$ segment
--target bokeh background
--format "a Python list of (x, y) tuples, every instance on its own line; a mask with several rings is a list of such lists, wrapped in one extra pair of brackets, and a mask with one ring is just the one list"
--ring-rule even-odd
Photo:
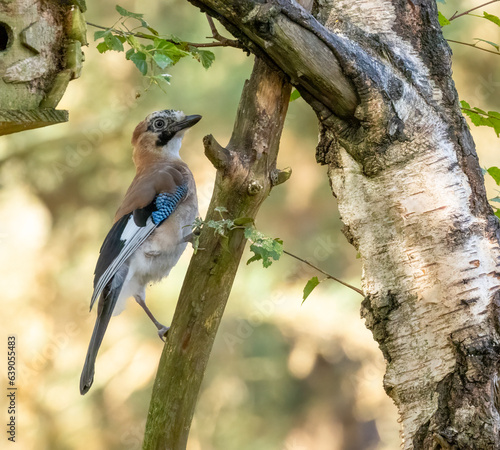
[[(172, 83), (166, 94), (155, 88), (148, 89), (136, 68), (119, 53), (98, 54), (93, 43), (87, 48), (83, 76), (72, 82), (58, 108), (70, 110), (69, 123), (0, 138), (0, 270), (2, 358), (6, 358), (7, 335), (18, 335), (18, 449), (140, 449), (152, 386), (163, 345), (146, 315), (131, 301), (126, 311), (112, 320), (98, 358), (95, 384), (88, 395), (81, 397), (77, 386), (96, 312), (88, 313), (94, 268), (100, 245), (109, 228), (115, 211), (134, 174), (129, 140), (135, 125), (153, 110), (173, 108), (204, 116), (185, 138), (182, 155), (193, 170), (199, 189), (200, 211), (203, 216), (210, 200), (215, 171), (203, 154), (202, 137), (211, 132), (223, 146), (229, 140), (241, 89), (251, 70), (253, 58), (235, 49), (214, 49), (216, 61), (208, 72), (195, 60), (186, 60), (171, 69)], [(301, 305), (302, 288), (314, 272), (286, 257), (265, 270), (259, 264), (241, 265), (217, 338), (196, 409), (189, 445), (189, 450), (276, 449), (288, 450), (359, 449), (394, 449), (400, 447), (396, 409), (382, 388), (385, 361), (359, 315), (361, 296), (333, 282), (326, 281)], [(316, 165), (314, 156), (317, 137), (316, 117), (301, 98), (290, 105), (280, 150), (279, 167), (293, 167), (292, 179), (275, 189), (262, 208), (257, 223), (259, 230), (284, 240), (286, 249), (359, 287), (362, 271), (354, 249), (345, 240), (324, 167)], [(484, 109), (500, 110), (499, 57), (454, 44), (454, 76), (461, 98)], [(156, 0), (148, 2), (121, 0), (122, 7), (144, 14), (154, 28), (198, 43), (211, 33), (203, 15), (184, 0)], [(158, 318), (170, 322), (191, 252), (189, 248), (167, 280), (148, 289), (148, 302)], [(479, 18), (462, 18), (445, 30), (449, 38), (473, 42), (474, 36), (499, 42), (499, 28)], [(483, 166), (500, 165), (499, 141), (491, 129), (472, 129)], [(117, 18), (113, 2), (90, 2), (86, 20), (109, 27)], [(447, 14), (472, 7), (473, 1), (456, 1), (440, 7)], [(500, 15), (500, 9), (493, 4), (487, 11)], [(6, 364), (0, 374), (5, 385)], [(8, 417), (2, 403), (3, 421)], [(89, 28), (89, 41), (95, 30)], [(489, 185), (492, 198), (495, 186)]]

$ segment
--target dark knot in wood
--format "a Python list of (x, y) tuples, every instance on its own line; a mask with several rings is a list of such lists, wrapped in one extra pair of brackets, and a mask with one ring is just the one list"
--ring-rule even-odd
[(249, 184), (247, 190), (248, 194), (254, 196), (252, 195), (257, 195), (263, 188), (262, 184), (258, 181), (256, 180), (252, 180)]

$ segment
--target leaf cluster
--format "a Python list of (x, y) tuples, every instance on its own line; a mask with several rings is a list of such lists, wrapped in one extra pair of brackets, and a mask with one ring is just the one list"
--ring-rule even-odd
[(468, 116), (473, 124), (476, 126), (485, 126), (493, 128), (497, 136), (500, 137), (500, 113), (495, 111), (489, 111), (487, 112), (479, 108), (475, 107), (471, 107), (469, 103), (463, 100), (459, 103), (461, 103), (461, 108), (464, 114)]
[[(200, 62), (207, 70), (216, 58), (212, 51), (197, 48), (173, 35), (166, 36), (162, 35), (144, 20), (143, 14), (131, 12), (116, 4), (116, 9), (120, 16), (114, 26), (94, 33), (94, 41), (103, 40), (97, 44), (97, 48), (100, 53), (110, 51), (125, 52), (124, 44), (129, 47), (125, 54), (126, 59), (132, 61), (142, 75), (148, 77), (153, 84), (170, 83), (171, 74), (166, 73), (166, 69), (174, 65), (182, 58), (190, 56)], [(145, 45), (141, 40), (150, 41)]]
[(214, 210), (220, 214), (220, 220), (212, 220), (204, 221), (200, 218), (196, 219), (192, 226), (194, 238), (193, 246), (196, 254), (199, 248), (199, 235), (202, 229), (207, 228), (213, 230), (213, 233), (221, 237), (221, 245), (228, 251), (227, 243), (230, 232), (236, 229), (243, 229), (245, 238), (249, 240), (251, 244), (249, 249), (255, 254), (247, 261), (247, 265), (255, 261), (262, 261), (263, 267), (267, 268), (272, 264), (273, 260), (278, 261), (283, 253), (283, 241), (278, 238), (271, 238), (256, 230), (253, 219), (244, 217), (235, 219), (224, 218), (224, 213), (228, 212), (225, 207), (218, 207)]
[[(496, 167), (497, 166), (493, 166), (487, 169), (483, 169), (483, 174), (489, 174), (493, 179), (497, 185), (498, 186), (500, 186), (500, 168)], [(491, 205), (495, 212), (495, 216), (497, 216), (500, 220), (500, 208), (499, 208), (492, 204), (493, 205)], [(497, 196), (488, 200), (491, 202), (498, 203), (500, 203), (500, 196)]]
[[(439, 23), (442, 28), (451, 24), (452, 21), (460, 17), (467, 16), (472, 16), (484, 19), (500, 27), (500, 18), (497, 16), (489, 13), (483, 10), (483, 15), (473, 14), (471, 12), (486, 5), (480, 5), (475, 7), (470, 10), (460, 14), (456, 13), (452, 16), (448, 18), (443, 15), (441, 11), (438, 11), (438, 17)], [(478, 43), (484, 43), (494, 48), (495, 48), (496, 52), (491, 52), (500, 54), (500, 45), (494, 42), (487, 40), (479, 38), (473, 38), (477, 42), (473, 44), (465, 44), (466, 45), (477, 48), (481, 49), (481, 47), (476, 47)], [(445, 3), (445, 0), (438, 0), (442, 3)], [(463, 44), (462, 42), (452, 41), (454, 42)]]
[[(315, 276), (308, 281), (303, 291), (303, 303), (319, 283), (330, 278), (342, 283), (341, 281), (329, 275), (302, 259), (288, 252), (283, 251), (283, 241), (278, 238), (272, 238), (257, 230), (252, 218), (245, 217), (234, 219), (230, 219), (223, 216), (229, 211), (224, 207), (218, 207), (214, 210), (220, 214), (220, 220), (212, 220), (205, 221), (201, 218), (197, 218), (192, 225), (193, 237), (193, 246), (195, 254), (199, 249), (199, 237), (202, 229), (207, 228), (213, 230), (214, 234), (221, 237), (221, 243), (222, 247), (229, 251), (228, 246), (229, 233), (236, 229), (243, 229), (245, 238), (250, 241), (250, 251), (253, 252), (253, 256), (247, 260), (247, 265), (255, 261), (261, 261), (264, 268), (269, 267), (274, 261), (278, 261), (284, 253), (289, 255), (304, 262), (328, 276), (321, 281)], [(343, 284), (359, 292), (360, 291), (344, 283)]]

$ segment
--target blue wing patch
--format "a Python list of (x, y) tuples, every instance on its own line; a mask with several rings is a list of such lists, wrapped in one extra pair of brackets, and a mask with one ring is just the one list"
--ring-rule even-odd
[(101, 294), (105, 287), (124, 263), (132, 254), (152, 233), (158, 226), (172, 214), (188, 192), (188, 184), (178, 185), (174, 193), (160, 193), (150, 204), (143, 208), (135, 210), (131, 213), (127, 214), (115, 223), (104, 241), (96, 267), (94, 281), (94, 291), (91, 301), (91, 308), (95, 301)]
[(188, 189), (187, 184), (183, 184), (176, 187), (175, 193), (162, 193), (157, 196), (155, 201), (156, 209), (151, 215), (153, 222), (157, 227), (173, 213), (177, 206), (186, 194)]

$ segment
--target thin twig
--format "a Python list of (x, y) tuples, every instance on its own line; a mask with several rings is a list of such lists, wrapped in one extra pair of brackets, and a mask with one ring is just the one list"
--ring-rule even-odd
[(355, 291), (361, 295), (364, 296), (364, 295), (363, 291), (337, 278), (333, 276), (314, 265), (308, 261), (297, 256), (285, 250), (282, 252), (302, 262), (318, 271), (323, 274), (328, 278), (338, 282), (339, 283)]
[[(222, 36), (218, 35), (219, 37), (216, 42), (206, 43), (202, 43), (182, 42), (185, 44), (196, 48), (211, 47), (230, 47), (241, 48), (241, 45), (238, 41), (225, 38)], [(85, 22), (90, 26), (104, 30), (110, 30), (114, 33), (125, 37), (129, 36), (133, 36), (144, 39), (153, 40), (160, 37), (154, 35), (141, 32), (133, 32), (125, 31), (110, 27), (106, 27), (92, 23)], [(178, 43), (174, 41), (169, 39), (163, 39), (166, 41), (174, 44)]]
[[(129, 36), (133, 36), (146, 39), (153, 40), (158, 37), (152, 34), (147, 34), (147, 33), (127, 31), (128, 32), (111, 27), (107, 27), (92, 23), (88, 22), (86, 22), (87, 25), (104, 30), (109, 30), (117, 34), (124, 36), (124, 37)], [(167, 42), (176, 43), (171, 40), (166, 39)]]
[[(448, 42), (456, 43), (459, 44), (472, 47), (476, 49), (480, 50), (497, 55), (500, 55), (500, 52), (497, 52), (479, 47), (476, 45), (459, 41), (451, 40), (452, 39), (447, 39)], [(498, 0), (494, 0), (496, 1)]]
[(493, 0), (488, 2), (468, 10), (462, 13), (458, 14), (457, 15), (458, 11), (456, 11), (453, 15), (453, 16), (448, 19), (450, 22), (462, 16), (467, 15), (471, 12), (478, 9), (493, 3), (500, 1), (500, 0)]
[(206, 17), (209, 24), (210, 28), (212, 32), (212, 37), (216, 38), (219, 34), (214, 22), (211, 16), (207, 14), (206, 13)]
[(210, 27), (212, 34), (212, 38), (217, 41), (221, 43), (221, 45), (229, 46), (238, 48), (242, 48), (241, 44), (236, 40), (232, 40), (227, 38), (223, 36), (219, 33), (213, 20), (212, 17), (207, 14), (206, 13), (206, 17)]
[(496, 119), (498, 120), (499, 118), (492, 115), (488, 113), (482, 112), (481, 112), (468, 108), (461, 107), (462, 111), (467, 111), (480, 115), (486, 116), (491, 118)]

